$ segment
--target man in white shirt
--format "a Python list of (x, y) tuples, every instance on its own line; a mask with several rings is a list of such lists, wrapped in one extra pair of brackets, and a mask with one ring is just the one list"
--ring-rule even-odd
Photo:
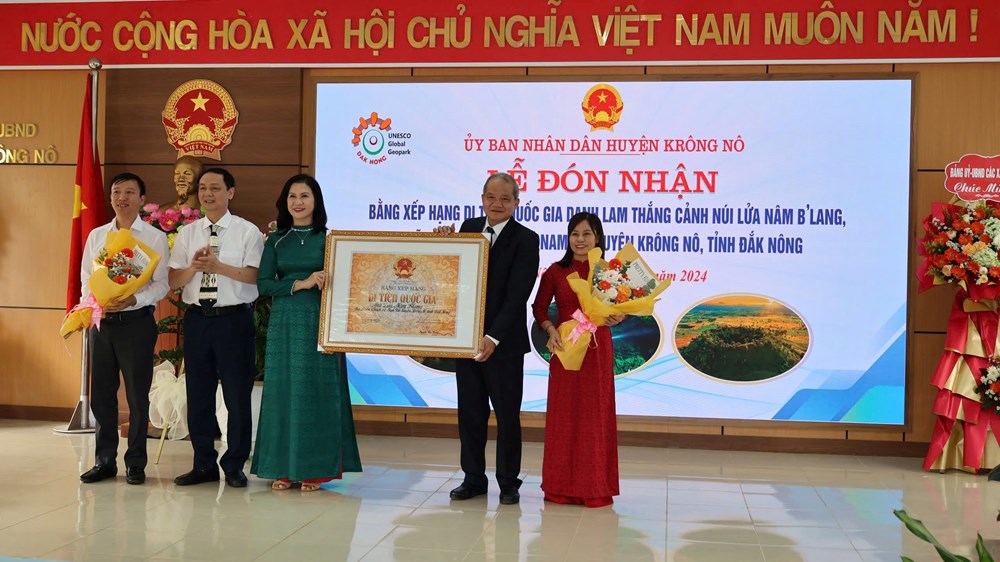
[[(199, 200), (205, 212), (204, 217), (182, 229), (177, 235), (169, 263), (169, 279), (171, 291), (183, 287), (182, 300), (189, 305), (184, 320), (184, 348), (189, 432), (194, 453), (193, 470), (175, 478), (175, 484), (184, 486), (219, 480), (219, 465), (224, 472), (227, 486), (245, 487), (248, 482), (243, 470), (251, 448), (251, 394), (255, 372), (255, 328), (253, 316), (253, 303), (258, 295), (256, 280), (263, 249), (263, 236), (255, 225), (229, 213), (229, 203), (235, 194), (235, 179), (226, 169), (212, 168), (203, 172), (199, 180)], [(218, 461), (214, 443), (216, 423), (216, 389), (220, 380), (228, 413), (227, 450)]]
[(115, 214), (114, 221), (90, 231), (83, 253), (81, 265), (81, 286), (84, 299), (90, 292), (88, 284), (94, 268), (94, 261), (103, 249), (109, 236), (123, 229), (130, 229), (133, 236), (160, 255), (160, 260), (147, 284), (129, 297), (113, 301), (104, 307), (105, 314), (99, 328), (90, 327), (90, 353), (92, 369), (91, 406), (97, 423), (95, 466), (80, 476), (82, 482), (91, 484), (117, 475), (119, 370), (123, 376), (130, 411), (127, 450), (124, 456), (127, 484), (142, 484), (145, 480), (144, 470), (147, 463), (146, 445), (149, 409), (149, 392), (152, 378), (154, 351), (158, 334), (153, 312), (156, 303), (166, 295), (168, 287), (167, 263), (169, 251), (166, 235), (140, 219), (139, 212), (145, 201), (145, 184), (136, 174), (122, 173), (112, 178), (110, 201)]

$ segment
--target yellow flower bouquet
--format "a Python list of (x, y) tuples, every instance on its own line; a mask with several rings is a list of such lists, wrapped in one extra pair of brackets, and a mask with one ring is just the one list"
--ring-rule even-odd
[(603, 261), (600, 248), (591, 249), (588, 256), (590, 266), (587, 279), (583, 279), (575, 272), (567, 276), (567, 281), (579, 300), (580, 308), (572, 314), (574, 318), (561, 324), (557, 328), (563, 343), (563, 349), (554, 352), (566, 370), (575, 371), (579, 370), (594, 333), (598, 326), (606, 325), (608, 317), (615, 315), (647, 316), (652, 314), (657, 296), (670, 285), (670, 279), (659, 280), (630, 242), (619, 251), (613, 260)]
[(161, 257), (147, 245), (133, 237), (130, 230), (121, 230), (116, 233), (109, 233), (105, 246), (93, 263), (93, 273), (87, 282), (91, 293), (67, 314), (60, 329), (60, 335), (66, 338), (76, 331), (86, 329), (92, 324), (100, 328), (100, 320), (104, 315), (103, 307), (113, 300), (127, 298), (135, 293), (149, 281)]

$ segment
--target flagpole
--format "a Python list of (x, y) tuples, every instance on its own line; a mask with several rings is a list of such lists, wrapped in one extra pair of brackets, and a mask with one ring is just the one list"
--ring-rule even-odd
[(91, 58), (88, 65), (91, 70), (92, 96), (91, 100), (92, 146), (92, 154), (97, 154), (97, 142), (98, 134), (97, 127), (99, 88), (99, 71), (103, 66), (100, 60), (96, 58)]
[[(59, 433), (94, 433), (96, 428), (96, 421), (91, 410), (89, 397), (90, 377), (89, 349), (90, 345), (89, 329), (82, 329), (80, 373), (80, 399), (65, 430), (56, 427), (55, 431)], [(99, 59), (93, 57), (88, 64), (90, 69), (92, 89), (91, 109), (92, 136), (91, 140), (92, 154), (97, 154), (97, 126), (99, 71), (103, 65)]]

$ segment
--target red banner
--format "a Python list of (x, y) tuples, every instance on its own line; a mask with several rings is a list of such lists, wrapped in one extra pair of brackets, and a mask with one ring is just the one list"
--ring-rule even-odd
[(389, 0), (377, 3), (234, 0), (170, 0), (159, 2), (97, 2), (0, 4), (0, 68), (51, 67), (84, 67), (92, 56), (108, 66), (171, 66), (284, 65), (308, 67), (399, 66), (666, 65), (855, 62), (932, 62), (1000, 59), (1000, 3), (975, 0), (845, 0), (804, 3), (797, 0), (763, 0), (752, 3), (637, 0), (622, 4), (557, 0), (461, 1), (447, 4), (428, 0)]

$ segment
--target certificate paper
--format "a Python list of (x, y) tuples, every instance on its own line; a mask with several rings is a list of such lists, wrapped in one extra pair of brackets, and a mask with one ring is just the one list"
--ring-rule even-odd
[(460, 259), (460, 255), (423, 255), (354, 253), (352, 257), (347, 333), (425, 335), (455, 337), (455, 331)]
[(350, 231), (331, 231), (327, 237), (325, 269), (328, 281), (324, 289), (319, 344), (324, 350), (440, 357), (470, 358), (475, 356), (483, 333), (488, 243), (481, 234), (456, 234), (441, 236), (428, 233)]

